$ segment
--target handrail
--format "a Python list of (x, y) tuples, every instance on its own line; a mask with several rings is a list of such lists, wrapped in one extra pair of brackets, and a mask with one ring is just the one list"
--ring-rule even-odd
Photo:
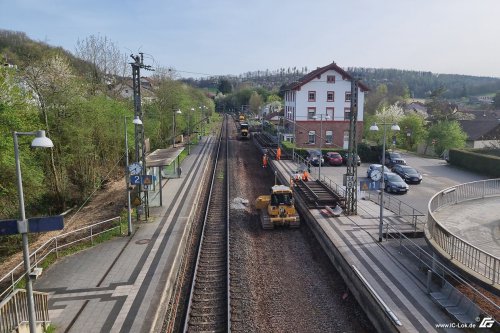
[(468, 269), (482, 277), (482, 279), (493, 285), (500, 283), (500, 258), (482, 250), (450, 232), (435, 217), (434, 212), (441, 207), (457, 204), (462, 202), (500, 196), (500, 179), (486, 180), (471, 182), (458, 185), (445, 189), (435, 194), (428, 203), (428, 216), (427, 225), (428, 239), (450, 257), (449, 259), (457, 261)]
[[(14, 293), (0, 303), (0, 332), (11, 332), (16, 330), (22, 323), (26, 323), (29, 321), (27, 305), (26, 292), (24, 289), (17, 289)], [(36, 323), (41, 323), (45, 329), (50, 320), (49, 321), (48, 305), (48, 293), (36, 292), (36, 290), (33, 294), (35, 306), (35, 317)]]
[[(40, 263), (44, 261), (47, 256), (55, 252), (57, 257), (59, 255), (59, 251), (75, 243), (90, 239), (93, 244), (93, 238), (101, 234), (120, 227), (120, 225), (115, 225), (115, 221), (120, 220), (120, 217), (118, 216), (65, 233), (53, 237), (41, 245), (34, 251), (30, 253), (30, 262), (33, 267), (37, 267)], [(9, 284), (9, 287), (0, 292), (0, 301), (11, 292), (16, 291), (16, 286), (24, 277), (24, 266), (22, 261), (0, 279), (0, 286)], [(100, 227), (107, 223), (111, 223), (111, 227), (105, 228), (101, 230)], [(81, 235), (81, 237), (72, 238), (76, 235)]]

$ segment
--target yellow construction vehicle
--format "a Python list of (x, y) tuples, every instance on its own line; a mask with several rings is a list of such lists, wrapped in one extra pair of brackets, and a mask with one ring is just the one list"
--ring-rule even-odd
[(240, 138), (243, 139), (249, 139), (249, 125), (246, 123), (241, 123), (240, 126)]
[(239, 120), (240, 122), (244, 122), (246, 120), (244, 115), (242, 114), (239, 115)]
[(283, 185), (274, 185), (271, 189), (271, 194), (259, 196), (256, 200), (255, 205), (258, 210), (260, 210), (260, 216), (261, 224), (263, 229), (273, 229), (275, 225), (288, 225), (291, 227), (300, 227), (300, 218), (295, 208), (294, 203), (293, 192), (291, 188)]

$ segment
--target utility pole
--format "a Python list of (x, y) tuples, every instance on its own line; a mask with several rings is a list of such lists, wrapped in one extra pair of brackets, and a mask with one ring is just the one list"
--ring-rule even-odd
[[(144, 125), (144, 116), (141, 105), (141, 82), (140, 69), (143, 68), (147, 70), (152, 70), (151, 66), (143, 64), (143, 53), (138, 53), (141, 55), (129, 55), (135, 61), (130, 63), (132, 67), (133, 86), (134, 106), (134, 112), (135, 118), (139, 118)], [(145, 154), (146, 156), (145, 137), (144, 132), (145, 126), (138, 126), (137, 124), (134, 126), (135, 130), (135, 162), (142, 164), (142, 176), (147, 175), (146, 162)], [(144, 208), (144, 213), (146, 221), (149, 215), (148, 190), (143, 190), (143, 183), (137, 186), (137, 196), (140, 198)], [(140, 213), (137, 209), (137, 221), (140, 217)], [(144, 177), (140, 178), (144, 180)]]
[(356, 160), (357, 152), (357, 145), (356, 132), (358, 108), (358, 85), (359, 79), (355, 79), (353, 78), (351, 82), (350, 118), (348, 153), (346, 181), (346, 204), (347, 208), (346, 215), (357, 215), (357, 164)]

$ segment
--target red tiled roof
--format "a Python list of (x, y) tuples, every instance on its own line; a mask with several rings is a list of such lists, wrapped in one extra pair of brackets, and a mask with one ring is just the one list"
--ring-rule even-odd
[[(333, 70), (337, 72), (341, 75), (343, 79), (353, 80), (353, 77), (349, 73), (345, 71), (334, 62), (324, 67), (320, 67), (313, 71), (300, 78), (298, 82), (294, 82), (287, 87), (287, 90), (295, 90), (309, 82), (318, 76), (321, 75), (329, 70)], [(358, 84), (362, 91), (369, 91), (370, 89), (363, 83), (359, 82)]]

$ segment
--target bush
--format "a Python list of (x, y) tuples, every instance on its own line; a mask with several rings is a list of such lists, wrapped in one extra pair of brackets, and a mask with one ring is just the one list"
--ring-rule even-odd
[(475, 152), (476, 151), (457, 149), (450, 149), (449, 155), (450, 163), (465, 169), (471, 171), (489, 176), (495, 178), (500, 177), (500, 168), (498, 167), (500, 164), (500, 158), (492, 154), (491, 155), (487, 155)]

